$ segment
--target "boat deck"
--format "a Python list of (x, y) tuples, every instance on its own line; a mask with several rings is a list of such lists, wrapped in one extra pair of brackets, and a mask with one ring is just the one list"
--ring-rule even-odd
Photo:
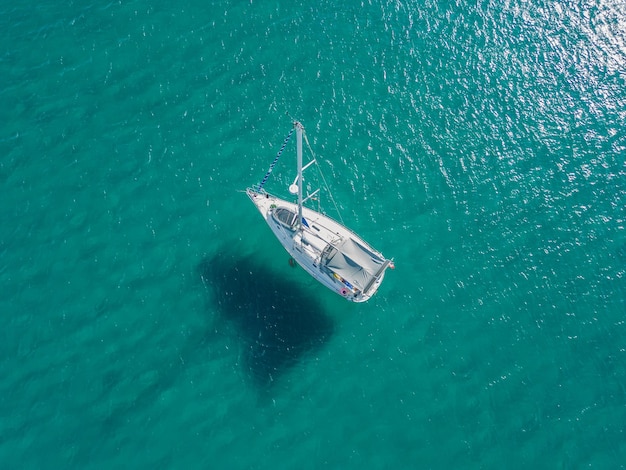
[(356, 234), (330, 217), (306, 207), (302, 207), (302, 221), (298, 220), (298, 205), (269, 194), (248, 190), (248, 195), (255, 204), (287, 251), (314, 277), (331, 289), (352, 301), (359, 302), (365, 301), (373, 295), (382, 281), (386, 269), (391, 263)]

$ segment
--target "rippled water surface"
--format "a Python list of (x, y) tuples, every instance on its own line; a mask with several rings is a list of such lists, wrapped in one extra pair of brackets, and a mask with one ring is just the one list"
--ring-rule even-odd
[[(329, 2), (135, 2), (0, 4), (0, 224), (1, 336), (0, 460), (9, 468), (503, 468), (621, 468), (626, 460), (626, 221), (626, 5), (622, 0), (505, 2), (365, 2), (339, 6)], [(396, 262), (375, 298), (366, 304), (350, 305), (288, 264), (287, 256), (241, 190), (260, 181), (291, 126), (291, 116), (302, 121), (345, 222)], [(293, 147), (288, 147), (266, 188), (280, 192), (292, 181)], [(321, 201), (333, 216), (330, 199)]]

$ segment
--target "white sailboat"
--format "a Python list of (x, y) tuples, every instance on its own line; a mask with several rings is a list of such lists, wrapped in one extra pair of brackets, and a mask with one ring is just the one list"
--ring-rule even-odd
[[(316, 162), (314, 158), (303, 167), (302, 144), (304, 129), (300, 122), (295, 122), (293, 128), (261, 183), (255, 188), (248, 188), (246, 192), (278, 239), (292, 258), (320, 283), (351, 302), (365, 302), (375, 294), (382, 282), (387, 268), (394, 267), (392, 260), (386, 258), (357, 235), (343, 225), (320, 212), (304, 206), (305, 202), (317, 195), (319, 189), (304, 197), (303, 192), (303, 171)], [(270, 174), (294, 129), (296, 133), (297, 149), (297, 175), (289, 190), (292, 195), (297, 196), (296, 202), (290, 202), (270, 194), (263, 190), (263, 186)]]

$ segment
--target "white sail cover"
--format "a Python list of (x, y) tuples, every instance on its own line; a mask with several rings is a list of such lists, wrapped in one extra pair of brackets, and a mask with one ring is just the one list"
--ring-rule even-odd
[(366, 291), (376, 277), (385, 266), (385, 259), (381, 258), (362, 245), (351, 238), (344, 238), (340, 243), (335, 245), (328, 251), (324, 261), (325, 266), (362, 291)]

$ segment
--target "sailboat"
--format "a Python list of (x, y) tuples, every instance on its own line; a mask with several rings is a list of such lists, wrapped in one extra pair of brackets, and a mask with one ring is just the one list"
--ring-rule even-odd
[[(297, 120), (259, 186), (247, 188), (246, 193), (263, 217), (276, 237), (291, 256), (290, 263), (297, 262), (305, 271), (322, 284), (347, 300), (353, 302), (365, 302), (373, 296), (381, 285), (387, 268), (394, 268), (393, 261), (386, 258), (357, 235), (342, 224), (314, 209), (304, 206), (305, 202), (317, 196), (319, 189), (304, 197), (303, 190), (303, 172), (316, 162), (315, 156), (303, 167), (303, 141), (304, 127)], [(277, 162), (294, 130), (296, 135), (297, 176), (288, 191), (297, 199), (294, 203), (266, 192), (263, 187)]]

